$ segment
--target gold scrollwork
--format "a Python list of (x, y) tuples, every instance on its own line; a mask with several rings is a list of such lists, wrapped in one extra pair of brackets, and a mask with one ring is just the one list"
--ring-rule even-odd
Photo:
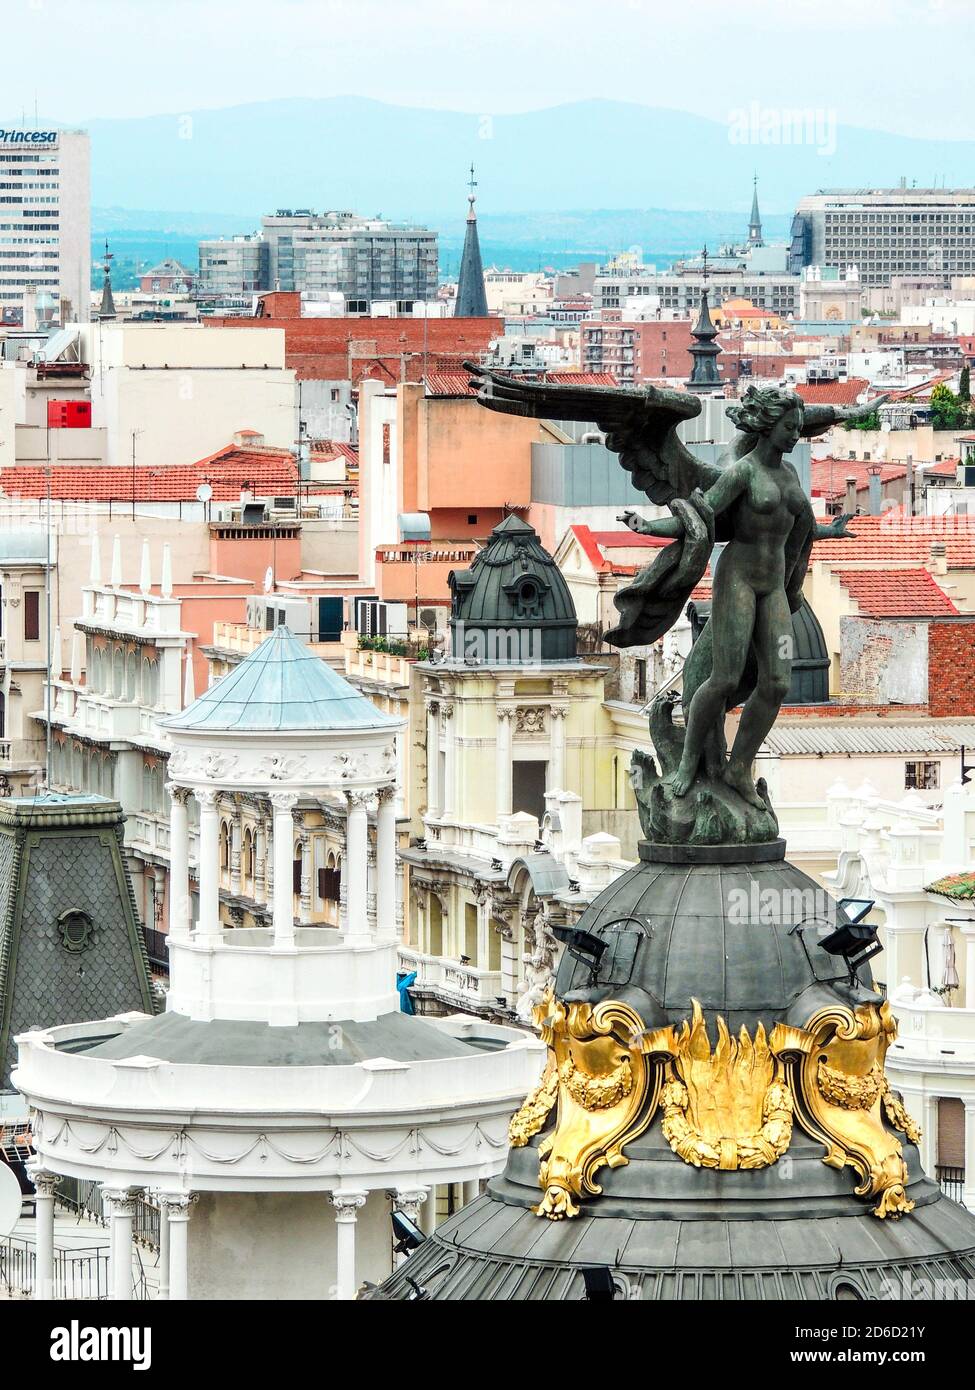
[(796, 1116), (803, 1129), (826, 1146), (823, 1162), (838, 1169), (850, 1165), (861, 1178), (856, 1194), (878, 1199), (873, 1211), (879, 1218), (896, 1218), (914, 1208), (906, 1193), (907, 1169), (900, 1140), (884, 1125), (884, 1118), (916, 1143), (921, 1134), (890, 1087), (883, 1069), (886, 1052), (896, 1033), (896, 1022), (887, 1002), (850, 1008), (838, 1005), (817, 1011), (803, 1030), (779, 1025), (772, 1032), (771, 1046), (778, 1055), (787, 1058), (796, 1101)]
[(578, 1215), (580, 1200), (602, 1192), (594, 1177), (602, 1166), (617, 1167), (627, 1163), (623, 1146), (643, 1132), (655, 1112), (661, 1069), (648, 1058), (648, 1037), (639, 1014), (622, 1002), (607, 1000), (594, 1005), (547, 1000), (535, 1010), (541, 1033), (550, 1050), (549, 1068), (541, 1084), (516, 1117), (518, 1135), (535, 1125), (531, 1132), (538, 1133), (551, 1106), (538, 1118), (550, 1095), (557, 1099), (556, 1127), (539, 1142), (539, 1184), (544, 1194), (534, 1213), (554, 1220)]
[(509, 1124), (509, 1141), (512, 1147), (523, 1147), (536, 1134), (540, 1131), (557, 1099), (559, 1076), (550, 1058), (549, 1063), (538, 1086), (530, 1094), (513, 1116)]
[(655, 1049), (668, 1055), (668, 1077), (661, 1092), (662, 1130), (672, 1149), (684, 1161), (695, 1166), (727, 1170), (760, 1168), (775, 1163), (790, 1146), (793, 1120), (793, 1098), (760, 1022), (753, 1040), (743, 1026), (737, 1038), (732, 1038), (723, 1017), (717, 1020), (718, 1041), (713, 1053), (699, 1002), (692, 999), (692, 1022), (683, 1021), (680, 1030), (660, 1029), (654, 1037)]

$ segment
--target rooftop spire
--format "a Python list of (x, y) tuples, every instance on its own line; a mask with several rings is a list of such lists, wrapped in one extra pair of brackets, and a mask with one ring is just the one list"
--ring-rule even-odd
[(101, 300), (98, 315), (98, 319), (115, 319), (116, 311), (110, 277), (110, 268), (113, 255), (109, 250), (106, 239), (103, 266), (104, 276)]
[(762, 227), (757, 194), (757, 173), (753, 177), (753, 197), (751, 214), (749, 224), (748, 242), (750, 246), (760, 247), (764, 245), (762, 233)]
[(722, 387), (717, 361), (721, 351), (716, 342), (717, 332), (710, 315), (708, 288), (708, 253), (705, 245), (702, 254), (703, 268), (701, 298), (698, 318), (692, 330), (693, 345), (689, 349), (693, 362), (692, 371), (687, 383), (689, 390), (700, 393), (709, 393)]
[(488, 313), (475, 210), (476, 185), (473, 162), (470, 171), (467, 223), (458, 283), (455, 311), (456, 317), (487, 317)]

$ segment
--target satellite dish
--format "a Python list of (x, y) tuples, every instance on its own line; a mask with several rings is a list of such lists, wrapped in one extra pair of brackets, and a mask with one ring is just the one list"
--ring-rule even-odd
[(196, 496), (197, 500), (203, 503), (209, 502), (213, 496), (213, 490), (210, 484), (204, 482), (199, 485), (196, 491)]
[(6, 1163), (0, 1161), (0, 1239), (9, 1236), (20, 1218), (23, 1198), (19, 1182), (12, 1170)]
[(274, 578), (272, 568), (269, 566), (266, 571), (264, 579), (264, 593), (270, 593), (274, 586)]

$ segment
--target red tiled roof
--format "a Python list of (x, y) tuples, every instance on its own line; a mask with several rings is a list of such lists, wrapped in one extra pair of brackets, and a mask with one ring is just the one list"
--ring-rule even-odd
[(602, 552), (626, 548), (658, 549), (670, 543), (667, 539), (640, 535), (627, 530), (608, 532), (593, 532), (587, 525), (579, 524), (570, 528), (583, 551), (597, 572), (612, 573), (635, 573), (638, 566), (611, 560)]
[(932, 541), (945, 544), (948, 569), (975, 569), (975, 516), (910, 516), (897, 507), (879, 517), (858, 516), (849, 524), (855, 535), (851, 538), (818, 540), (813, 546), (812, 562), (823, 561), (837, 566), (862, 561), (926, 564), (930, 558)]
[(920, 471), (924, 479), (934, 477), (956, 479), (957, 471), (959, 460), (955, 458), (946, 458)]
[[(813, 460), (811, 464), (811, 496), (833, 500), (842, 499), (846, 492), (846, 478), (855, 476), (857, 493), (869, 489), (868, 465), (861, 461), (826, 458)], [(906, 465), (882, 464), (880, 477), (883, 484), (908, 476)]]
[(327, 439), (318, 439), (311, 442), (312, 455), (326, 461), (342, 456), (351, 464), (358, 465), (358, 449), (351, 444)]
[(889, 403), (921, 397), (928, 397), (936, 386), (952, 379), (955, 373), (951, 370), (939, 373), (932, 377), (911, 387), (888, 393)]
[(851, 378), (844, 382), (837, 381), (800, 384), (796, 385), (796, 393), (808, 404), (828, 404), (845, 406), (856, 405), (862, 393), (868, 389), (870, 384), (868, 380), (863, 378)]
[[(132, 469), (126, 466), (82, 465), (57, 465), (51, 469), (51, 497), (56, 499), (98, 501), (121, 500), (154, 501), (195, 501), (198, 487), (205, 482), (213, 487), (213, 501), (238, 501), (242, 489), (249, 488), (257, 497), (296, 495), (298, 473), (294, 457), (286, 450), (229, 447), (191, 465), (173, 465)], [(0, 470), (0, 489), (7, 497), (40, 498), (48, 493), (45, 468), (31, 465), (17, 465)]]
[(959, 611), (926, 569), (911, 569), (835, 570), (835, 575), (856, 603), (862, 615), (874, 617), (932, 617), (955, 613)]

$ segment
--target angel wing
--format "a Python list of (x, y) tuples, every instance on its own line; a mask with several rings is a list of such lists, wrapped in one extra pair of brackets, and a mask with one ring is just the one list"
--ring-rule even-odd
[(619, 455), (621, 465), (631, 473), (634, 485), (658, 505), (665, 505), (675, 498), (688, 498), (695, 489), (706, 491), (720, 475), (720, 467), (697, 460), (676, 435), (679, 423), (696, 416), (702, 411), (700, 398), (690, 393), (644, 386), (637, 388), (538, 383), (465, 362), (477, 387), (477, 399), (487, 408), (524, 417), (557, 420), (593, 421), (606, 436), (606, 447)]

